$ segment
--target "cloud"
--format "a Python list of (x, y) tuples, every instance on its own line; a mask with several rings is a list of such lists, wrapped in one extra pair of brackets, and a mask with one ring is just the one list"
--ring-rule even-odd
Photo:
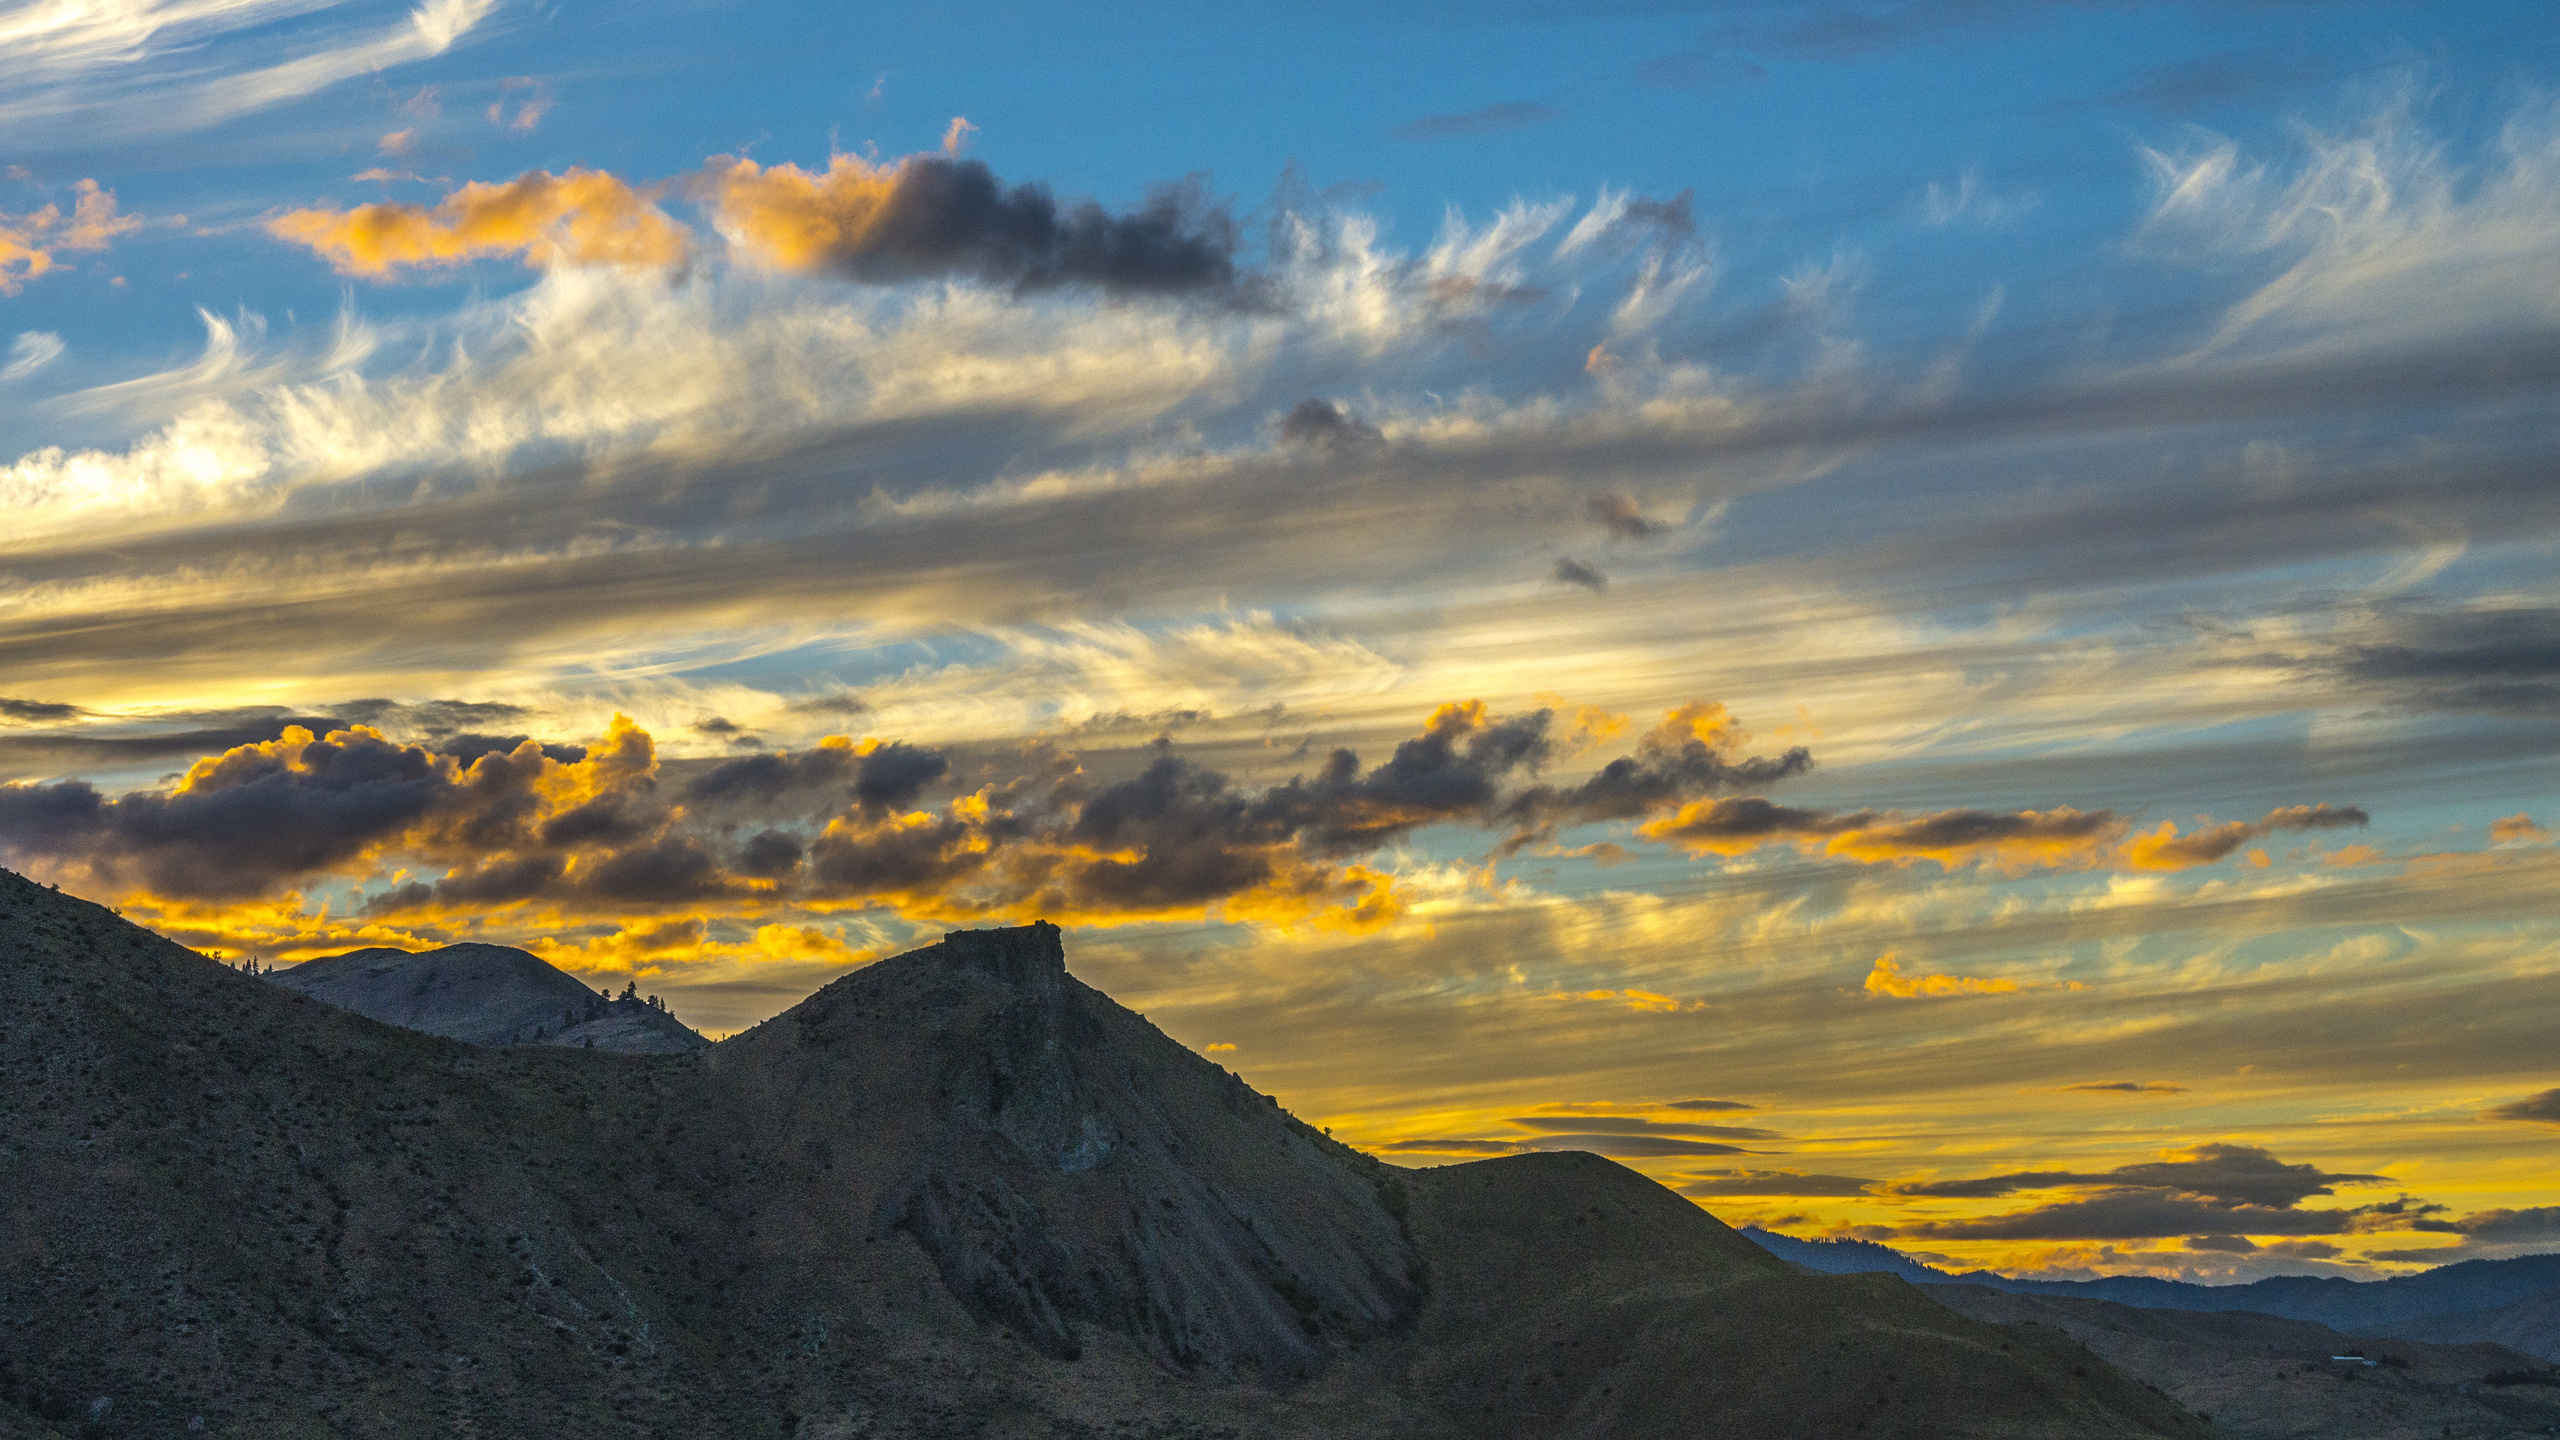
[(1552, 575), (1557, 582), (1587, 589), (1595, 593), (1605, 593), (1608, 584), (1607, 577), (1589, 564), (1569, 557), (1562, 557), (1556, 562)]
[(2551, 840), (2551, 830), (2532, 820), (2528, 813), (2519, 812), (2513, 815), (2497, 818), (2490, 823), (2489, 832), (2493, 843), (2542, 843)]
[(2007, 813), (1968, 809), (1913, 815), (1882, 811), (1826, 811), (1780, 806), (1758, 796), (1695, 801), (1673, 814), (1638, 826), (1639, 835), (1701, 854), (1736, 856), (1769, 844), (1793, 844), (1806, 853), (1849, 858), (1866, 863), (1907, 864), (1925, 858), (1950, 871), (1970, 863), (2001, 869), (2114, 865), (2137, 870), (2177, 870), (2221, 860), (2249, 841), (2280, 830), (2324, 829), (2367, 824), (2369, 816), (2357, 807), (2323, 804), (2283, 807), (2254, 822), (2232, 822), (2180, 836), (2173, 821), (2127, 840), (2130, 822), (2111, 811), (2051, 810)]
[(1663, 1108), (1676, 1110), (1712, 1112), (1728, 1112), (1750, 1110), (1760, 1108), (1750, 1103), (1721, 1099), (1699, 1098), (1668, 1102)]
[(1513, 1117), (1506, 1122), (1531, 1131), (1581, 1134), (1645, 1135), (1763, 1141), (1784, 1138), (1776, 1132), (1760, 1128), (1707, 1125), (1630, 1116), (1565, 1114)]
[(2460, 1234), (2466, 1246), (2518, 1245), (2527, 1244), (2548, 1245), (2560, 1241), (2560, 1206), (2541, 1206), (2518, 1209), (2499, 1208), (2476, 1212), (2451, 1221), (2419, 1219), (2409, 1227), (2422, 1232)]
[(1487, 105), (1472, 111), (1426, 116), (1400, 126), (1395, 133), (1398, 138), (1408, 140), (1429, 140), (1509, 131), (1559, 119), (1562, 112), (1551, 106), (1532, 102), (1501, 102)]
[(2063, 1190), (2081, 1193), (2005, 1214), (1912, 1222), (1895, 1228), (1897, 1235), (1934, 1239), (2116, 1241), (2188, 1237), (2188, 1247), (2238, 1252), (2238, 1237), (2334, 1235), (2428, 1227), (2424, 1217), (2445, 1207), (2407, 1199), (2342, 1209), (2306, 1210), (2300, 1201), (2333, 1195), (2337, 1186), (2389, 1183), (2380, 1175), (2325, 1171), (2311, 1164), (2286, 1164), (2262, 1147), (2214, 1143), (2098, 1173), (2059, 1171), (2019, 1172), (1954, 1181), (1890, 1183), (1884, 1193), (1903, 1199), (1983, 1199), (2030, 1191)]
[[(557, 103), (555, 94), (547, 83), (530, 77), (515, 77), (505, 81), (499, 98), (487, 107), (486, 114), (489, 122), (520, 133), (532, 133), (538, 126), (540, 121)], [(511, 115), (506, 112), (509, 99), (515, 100), (516, 108)]]
[(16, 335), (10, 345), (7, 364), (0, 366), (0, 383), (25, 378), (47, 367), (64, 353), (65, 346), (61, 337), (53, 332), (29, 331)]
[(638, 269), (664, 269), (683, 264), (690, 252), (690, 234), (624, 181), (604, 172), (574, 168), (558, 176), (537, 169), (504, 184), (471, 183), (431, 207), (383, 201), (346, 211), (315, 209), (292, 211), (266, 222), (270, 234), (312, 248), (345, 274), (381, 277), (403, 268), (450, 266), (480, 258), (516, 258), (531, 266), (606, 265)]
[(1772, 1197), (1842, 1198), (1866, 1198), (1876, 1182), (1859, 1178), (1784, 1170), (1770, 1171), (1744, 1169), (1694, 1172), (1675, 1179), (1670, 1188), (1697, 1199)]
[(1830, 812), (1779, 806), (1758, 797), (1696, 801), (1670, 816), (1641, 825), (1638, 834), (1700, 854), (1739, 855), (1766, 844), (1792, 843), (1811, 853), (1849, 857), (1868, 863), (1906, 863), (1927, 858), (1950, 870), (1973, 862), (2003, 867), (2098, 865), (2128, 826), (2112, 812), (2063, 810), (2004, 813), (1975, 810), (1951, 810), (1916, 816), (1876, 811)]
[(2065, 1091), (2082, 1092), (2140, 1094), (2155, 1093), (2168, 1094), (2187, 1093), (2187, 1087), (2157, 1082), (2116, 1081), (2083, 1083), (2062, 1087)]
[(1871, 993), (1904, 999), (2016, 993), (2021, 988), (2016, 981), (2005, 979), (1982, 979), (1942, 974), (1917, 975), (1903, 973), (1896, 955), (1889, 953), (1879, 957), (1864, 982), (1864, 988)]
[(2226, 311), (2189, 359), (2240, 349), (2337, 347), (2385, 334), (2402, 340), (2474, 327), (2497, 330), (2554, 319), (2560, 303), (2533, 286), (2560, 246), (2560, 149), (2550, 144), (2560, 106), (2546, 99), (2504, 128), (2479, 174), (2461, 177), (2411, 116), (2412, 85), (2357, 133), (2295, 129), (2296, 150), (2283, 164), (2247, 157), (2234, 141), (2208, 136), (2182, 153), (2144, 152), (2156, 186), (2147, 236), (2158, 243), (2188, 242), (2211, 256), (2253, 255), (2281, 264), (2279, 273)]
[[(509, 708), (363, 701), (347, 708), (441, 741), (404, 745), (374, 727), (260, 717), (247, 740), (194, 764), (176, 788), (109, 799), (81, 781), (0, 787), (0, 840), (17, 859), (164, 896), (222, 900), (274, 894), (312, 879), (441, 864), (442, 879), (402, 881), (372, 895), (367, 913), (387, 916), (534, 902), (644, 909), (715, 900), (888, 907), (919, 918), (1047, 917), (1092, 924), (1210, 914), (1241, 922), (1376, 928), (1403, 911), (1393, 879), (1360, 860), (1428, 825), (1509, 826), (1518, 800), (1553, 808), (1552, 792), (1513, 788), (1552, 759), (1551, 710), (1503, 716), (1474, 701), (1447, 703), (1375, 767), (1338, 748), (1312, 773), (1251, 790), (1159, 743), (1139, 774), (1107, 785), (1087, 781), (1073, 755), (1036, 746), (1018, 755), (1013, 779), (982, 785), (933, 811), (912, 808), (953, 770), (948, 752), (889, 739), (832, 737), (809, 749), (745, 755), (700, 769), (681, 789), (700, 817), (662, 786), (653, 738), (622, 716), (593, 747), (500, 746), (454, 726), (510, 719)], [(1690, 706), (1665, 725), (1730, 739), (1720, 707)], [(1683, 760), (1658, 732), (1646, 763), (1676, 768)], [(1627, 990), (1640, 1005), (1681, 1008), (1667, 997)], [(741, 815), (766, 821), (743, 840), (734, 837)], [(1719, 760), (1699, 770), (1707, 781), (1734, 768)], [(1674, 790), (1701, 780), (1666, 775)], [(126, 743), (166, 747), (166, 735)]]
[(741, 253), (774, 268), (882, 284), (933, 278), (970, 278), (1027, 292), (1085, 286), (1120, 295), (1239, 295), (1238, 225), (1195, 181), (1157, 187), (1137, 210), (1115, 215), (1092, 202), (1062, 206), (1041, 184), (1003, 185), (982, 162), (921, 153), (882, 165), (837, 153), (823, 172), (716, 156), (693, 184), (714, 210), (717, 227)]
[(2135, 837), (2124, 846), (2123, 863), (2137, 870), (2176, 870), (2218, 862), (2250, 842), (2280, 831), (2303, 831), (2366, 826), (2370, 817), (2359, 807), (2322, 804), (2278, 808), (2256, 822), (2228, 822), (2181, 836), (2173, 823), (2164, 821), (2155, 831)]
[(2133, 1163), (2098, 1173), (2057, 1171), (2019, 1172), (1960, 1181), (1895, 1183), (1890, 1193), (1907, 1197), (1980, 1198), (2002, 1196), (2022, 1190), (2088, 1187), (2116, 1190), (2144, 1190), (2195, 1196), (2217, 1204), (2289, 1207), (2307, 1198), (2332, 1195), (2334, 1185), (2388, 1184), (2388, 1176), (2324, 1171), (2312, 1164), (2287, 1164), (2262, 1147), (2217, 1142), (2198, 1145), (2182, 1152), (2166, 1152), (2161, 1160)]
[(2304, 668), (2389, 699), (2409, 709), (2530, 716), (2548, 714), (2560, 701), (2560, 607), (2501, 604), (2454, 608), (2414, 605), (2387, 606), (2374, 616), (2372, 635), (2348, 638), (2331, 651), (2296, 661)]
[(1639, 540), (1649, 538), (1663, 532), (1667, 527), (1647, 517), (1634, 500), (1622, 494), (1599, 494), (1589, 498), (1586, 509), (1591, 520), (1606, 529), (1614, 540)]
[[(119, 213), (114, 192), (102, 189), (94, 178), (75, 182), (73, 211), (67, 218), (58, 205), (50, 203), (33, 212), (14, 216), (0, 211), (0, 297), (22, 294), (24, 281), (52, 270), (56, 251), (103, 252), (114, 238), (141, 229), (143, 218)], [(14, 348), (9, 377), (31, 372), (45, 362), (39, 360), (22, 372), (17, 367), (36, 351)], [(17, 345), (24, 345), (30, 336), (21, 334)]]
[[(331, 13), (357, 9), (325, 0), (136, 0), (125, 4), (49, 6), (12, 16), (8, 40), (14, 65), (0, 80), (0, 122), (32, 136), (125, 137), (188, 131), (288, 103), (347, 80), (442, 54), (487, 18), (496, 0), (428, 0), (389, 24), (362, 31), (333, 23)], [(287, 36), (272, 27), (287, 18), (306, 20)]]
[[(1565, 825), (1636, 819), (1673, 808), (1702, 795), (1772, 784), (1804, 773), (1814, 765), (1810, 750), (1798, 745), (1777, 756), (1735, 757), (1750, 737), (1721, 703), (1700, 702), (1670, 710), (1638, 743), (1634, 754), (1611, 760), (1577, 786), (1537, 785), (1508, 800), (1503, 815), (1519, 827), (1505, 848), (1515, 851)], [(1638, 827), (1650, 839), (1654, 825)]]
[(0, 697), (0, 719), (22, 724), (50, 723), (74, 719), (85, 713), (79, 707), (69, 704)]
[(1328, 450), (1346, 450), (1380, 442), (1384, 438), (1376, 426), (1349, 413), (1333, 402), (1311, 397), (1298, 403), (1276, 422), (1275, 430), (1282, 444)]
[(2560, 1087), (2483, 1111), (2484, 1118), (2560, 1125)]

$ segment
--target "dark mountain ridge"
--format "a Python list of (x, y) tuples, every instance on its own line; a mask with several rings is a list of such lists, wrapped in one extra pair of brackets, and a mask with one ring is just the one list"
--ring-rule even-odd
[(261, 972), (272, 983), (379, 1021), (484, 1046), (537, 1044), (651, 1054), (674, 1054), (702, 1048), (711, 1042), (653, 1003), (629, 992), (619, 999), (588, 989), (581, 981), (523, 949), (478, 943), (460, 943), (417, 952), (377, 946)]
[(2560, 1297), (2560, 1254), (2469, 1260), (2414, 1274), (2367, 1281), (2330, 1276), (2278, 1276), (2242, 1284), (2212, 1286), (2139, 1275), (2075, 1281), (2018, 1279), (1987, 1271), (1952, 1273), (1930, 1267), (1885, 1246), (1860, 1240), (1804, 1240), (1746, 1226), (1740, 1233), (1782, 1258), (1830, 1274), (1891, 1273), (1918, 1284), (1968, 1284), (2013, 1293), (2100, 1300), (2140, 1308), (2216, 1313), (2245, 1311), (2305, 1321), (2356, 1333), (2404, 1333), (2420, 1339), (2491, 1339), (2550, 1358), (2560, 1359), (2560, 1333), (2534, 1334), (2509, 1326), (2497, 1333), (2459, 1334), (2458, 1317), (2512, 1309), (2514, 1319), (2553, 1314)]
[(225, 968), (79, 900), (0, 874), (0, 1434), (625, 1437), (1394, 1436), (2152, 1436), (2202, 1434), (2201, 1424), (2060, 1336), (1966, 1321), (1892, 1279), (1802, 1276), (1659, 1186), (1597, 1157), (1541, 1155), (1403, 1172), (1339, 1145), (1066, 973), (1055, 928), (968, 933), (850, 974), (755, 1030), (687, 1055), (471, 1045), (373, 1021)]

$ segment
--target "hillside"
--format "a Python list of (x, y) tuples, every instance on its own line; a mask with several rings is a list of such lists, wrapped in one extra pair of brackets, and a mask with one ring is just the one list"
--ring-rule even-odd
[[(1751, 1228), (1740, 1232), (1780, 1258), (1826, 1274), (1891, 1273), (1921, 1284), (1961, 1283), (2014, 1293), (2103, 1301), (2140, 1308), (2217, 1312), (2244, 1311), (2314, 1322), (2352, 1333), (2395, 1334), (2434, 1341), (2491, 1340), (2546, 1358), (2560, 1359), (2560, 1253), (2462, 1262), (2411, 1275), (2362, 1282), (2339, 1277), (2279, 1276), (2239, 1285), (2209, 1286), (2139, 1275), (2069, 1281), (2020, 1279), (1981, 1270), (1954, 1274), (1934, 1269), (1882, 1245), (1858, 1240), (1804, 1240)], [(2495, 1312), (2501, 1321), (2474, 1320)]]
[(688, 1055), (472, 1045), (380, 1023), (225, 968), (82, 902), (0, 874), (0, 1426), (40, 1435), (713, 1437), (1402, 1436), (1543, 1435), (2192, 1436), (2204, 1427), (2064, 1339), (1967, 1321), (1897, 1282), (1798, 1275), (1651, 1181), (1591, 1156), (1534, 1156), (1405, 1173), (1349, 1151), (1066, 973), (1054, 928), (968, 933), (850, 974), (757, 1029)]
[(2426, 1315), (2378, 1326), (2379, 1333), (2442, 1344), (2493, 1343), (2536, 1356), (2545, 1361), (2560, 1361), (2560, 1285), (2493, 1308)]
[[(2015, 1294), (1972, 1284), (1944, 1284), (1925, 1292), (1941, 1305), (1981, 1320), (2054, 1332), (2085, 1343), (2113, 1365), (2156, 1386), (2182, 1405), (2212, 1415), (2217, 1430), (2247, 1440), (2418, 1440), (2422, 1437), (2536, 1434), (2560, 1422), (2560, 1388), (2540, 1385), (2489, 1385), (2484, 1378), (2538, 1368), (2531, 1357), (2493, 1345), (2442, 1346), (2347, 1335), (2313, 1322), (2236, 1311), (2219, 1313), (2141, 1308), (2085, 1298)], [(2331, 1358), (2346, 1353), (2376, 1359), (2377, 1365), (2341, 1365)]]
[(710, 1042), (665, 1011), (634, 996), (612, 1000), (527, 951), (510, 947), (465, 942), (414, 953), (390, 948), (363, 949), (265, 972), (261, 977), (287, 989), (389, 1024), (485, 1046), (536, 1044), (648, 1054), (674, 1054), (702, 1048)]

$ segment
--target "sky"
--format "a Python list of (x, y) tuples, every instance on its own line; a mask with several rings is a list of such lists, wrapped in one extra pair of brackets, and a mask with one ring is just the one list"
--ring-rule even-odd
[(2539, 5), (2085, 0), (894, 7), (428, 0), (0, 0), (0, 860), (236, 964), (469, 940), (521, 945), (606, 989), (635, 984), (711, 1035), (753, 1026), (848, 969), (969, 927), (1057, 920), (1075, 972), (1345, 1140), (1405, 1165), (1563, 1147), (1611, 1154), (1736, 1224), (1883, 1241), (1940, 1264), (2038, 1274), (2357, 1275), (2560, 1248), (2560, 484), (2560, 38)]

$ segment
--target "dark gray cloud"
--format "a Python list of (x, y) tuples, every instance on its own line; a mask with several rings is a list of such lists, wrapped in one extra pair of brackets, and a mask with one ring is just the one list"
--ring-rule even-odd
[(1748, 1154), (1753, 1152), (1741, 1147), (1702, 1140), (1647, 1134), (1629, 1134), (1612, 1131), (1547, 1134), (1521, 1144), (1520, 1149), (1542, 1151), (1586, 1151), (1616, 1158), (1672, 1158), (1690, 1156)]
[(57, 771), (68, 769), (112, 769), (194, 757), (278, 739), (287, 728), (298, 726), (321, 734), (347, 723), (337, 717), (260, 707), (235, 711), (156, 718), (157, 729), (131, 723), (83, 726), (72, 730), (26, 731), (0, 736), (0, 764), (18, 770), (39, 765)]
[(18, 860), (74, 856), (112, 874), (128, 874), (162, 894), (235, 898), (267, 893), (292, 879), (344, 863), (377, 841), (399, 834), (424, 818), (452, 789), (429, 752), (355, 732), (343, 732), (303, 748), (291, 761), (262, 750), (235, 748), (213, 770), (182, 791), (137, 793), (110, 800), (82, 781), (0, 786), (0, 851)]
[(1789, 1171), (1727, 1170), (1697, 1172), (1672, 1181), (1672, 1188), (1694, 1198), (1750, 1198), (1759, 1197), (1846, 1198), (1867, 1196), (1877, 1182), (1861, 1178)]
[(686, 790), (694, 800), (713, 803), (776, 802), (792, 796), (832, 799), (849, 794), (860, 810), (875, 817), (913, 804), (931, 784), (949, 774), (950, 760), (942, 751), (891, 740), (860, 751), (844, 744), (826, 744), (800, 752), (766, 752), (727, 761), (692, 779)]
[(872, 706), (849, 691), (805, 697), (791, 701), (785, 708), (792, 714), (819, 715), (846, 718), (853, 718), (870, 712)]
[(1402, 125), (1394, 132), (1399, 139), (1426, 140), (1495, 133), (1523, 128), (1560, 118), (1561, 112), (1551, 105), (1533, 102), (1501, 102), (1487, 105), (1471, 111), (1425, 116)]
[[(1690, 730), (1667, 724), (1645, 735), (1632, 755), (1615, 758), (1576, 786), (1541, 785), (1522, 791), (1506, 802), (1502, 818), (1518, 827), (1504, 847), (1513, 852), (1568, 825), (1632, 819), (1669, 810), (1694, 799), (1774, 784), (1809, 771), (1815, 762), (1809, 749), (1798, 745), (1775, 757), (1759, 756), (1733, 759)], [(1741, 804), (1785, 815), (1812, 815), (1752, 799)]]
[(1384, 438), (1376, 426), (1355, 416), (1332, 401), (1311, 397), (1301, 401), (1276, 422), (1276, 433), (1282, 444), (1332, 450), (1346, 449), (1380, 442)]
[(883, 814), (911, 806), (930, 785), (947, 775), (951, 766), (945, 753), (895, 740), (875, 747), (861, 758), (851, 790), (859, 808), (870, 814)]
[(1583, 588), (1596, 593), (1604, 593), (1608, 585), (1607, 577), (1594, 567), (1585, 562), (1569, 557), (1560, 557), (1553, 568), (1552, 576), (1557, 582)]
[(1539, 1131), (1561, 1131), (1590, 1134), (1655, 1135), (1762, 1141), (1784, 1138), (1779, 1133), (1765, 1129), (1657, 1121), (1639, 1117), (1563, 1115), (1512, 1117), (1506, 1122), (1522, 1128)]
[[(1117, 215), (1090, 201), (1064, 205), (1038, 182), (1006, 186), (980, 161), (919, 154), (901, 161), (889, 172), (885, 196), (866, 185), (841, 198), (821, 189), (818, 206), (846, 205), (823, 230), (833, 238), (808, 259), (848, 279), (881, 284), (964, 275), (1026, 292), (1086, 286), (1119, 295), (1209, 295), (1238, 298), (1246, 286), (1235, 262), (1240, 230), (1226, 207), (1212, 200), (1198, 177), (1155, 187), (1137, 208)], [(714, 165), (708, 183), (723, 199), (732, 224), (755, 224), (751, 190), (760, 182)], [(803, 216), (792, 218), (804, 233), (816, 233)]]
[(2519, 1209), (2500, 1208), (2473, 1213), (2454, 1220), (2419, 1219), (2408, 1228), (2424, 1232), (2458, 1234), (2466, 1237), (2466, 1244), (2490, 1245), (2545, 1244), (2560, 1242), (2560, 1206), (2542, 1206)]
[(2407, 605), (2381, 612), (2382, 635), (2345, 644), (2330, 654), (2311, 659), (2308, 666), (2354, 686), (2380, 692), (2413, 709), (2546, 717), (2560, 712), (2560, 607), (2428, 608)]
[(1892, 1194), (1917, 1198), (1990, 1198), (2028, 1190), (2085, 1187), (2150, 1190), (2189, 1195), (2228, 1205), (2291, 1206), (2309, 1197), (2333, 1195), (2332, 1186), (2387, 1183), (2387, 1176), (2325, 1172), (2311, 1164), (2286, 1164), (2262, 1147), (2216, 1143), (2195, 1147), (2187, 1159), (2140, 1162), (2097, 1173), (2057, 1171), (2019, 1172), (1958, 1181), (1895, 1183)]
[(807, 851), (800, 837), (779, 830), (765, 830), (749, 838), (741, 850), (737, 869), (743, 874), (758, 879), (781, 879), (795, 872)]
[(2262, 1147), (2216, 1143), (2194, 1147), (2186, 1158), (2130, 1164), (2102, 1172), (2032, 1171), (1939, 1182), (1899, 1182), (1880, 1187), (1883, 1194), (1906, 1199), (1984, 1199), (2031, 1191), (2064, 1190), (2082, 1193), (2001, 1215), (1912, 1222), (1895, 1233), (1923, 1238), (2099, 1241), (2248, 1235), (2311, 1236), (2426, 1227), (2423, 1218), (2446, 1207), (2406, 1198), (2349, 1208), (2303, 1209), (2302, 1200), (2335, 1195), (2335, 1186), (2389, 1183), (2380, 1175), (2325, 1171), (2311, 1164), (2287, 1164)]
[(1700, 1098), (1670, 1102), (1665, 1108), (1679, 1110), (1721, 1112), (1752, 1110), (1760, 1107), (1748, 1103), (1721, 1099)]
[(776, 751), (729, 760), (690, 780), (686, 790), (693, 799), (706, 802), (773, 801), (792, 794), (817, 792), (847, 783), (856, 772), (860, 761), (848, 746), (826, 745), (796, 753)]
[(2187, 1087), (2157, 1082), (2114, 1081), (2082, 1083), (2062, 1087), (2065, 1091), (2136, 1094), (2173, 1094), (2186, 1093)]
[(27, 700), (0, 696), (0, 719), (23, 724), (54, 723), (78, 718), (85, 713), (80, 707), (68, 704)]
[(2500, 1120), (2533, 1122), (2560, 1125), (2560, 1087), (2483, 1111), (2485, 1118)]

